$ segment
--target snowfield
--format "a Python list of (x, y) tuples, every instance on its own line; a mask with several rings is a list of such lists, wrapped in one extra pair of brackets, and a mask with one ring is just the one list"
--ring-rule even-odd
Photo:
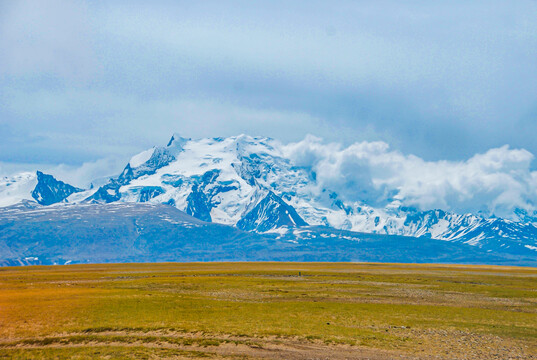
[(367, 193), (361, 198), (348, 198), (338, 193), (338, 189), (326, 188), (316, 180), (316, 172), (311, 168), (296, 165), (290, 158), (286, 146), (274, 139), (242, 135), (225, 138), (185, 139), (175, 133), (166, 146), (151, 148), (132, 157), (121, 174), (99, 188), (89, 189), (78, 189), (41, 173), (44, 181), (31, 172), (0, 180), (0, 206), (7, 206), (30, 200), (42, 204), (133, 203), (168, 204), (200, 220), (234, 226), (240, 229), (260, 233), (282, 233), (282, 229), (309, 226), (322, 226), (335, 229), (366, 233), (420, 237), (462, 243), (493, 251), (509, 251), (532, 252), (537, 245), (537, 219), (527, 216), (517, 221), (493, 217), (489, 218), (474, 214), (458, 214), (437, 209), (424, 211), (404, 206), (400, 198), (394, 196), (382, 206), (373, 206), (365, 201)]

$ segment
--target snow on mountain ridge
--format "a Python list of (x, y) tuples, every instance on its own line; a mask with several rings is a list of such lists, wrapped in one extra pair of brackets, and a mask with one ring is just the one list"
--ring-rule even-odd
[(146, 150), (132, 157), (128, 164), (131, 168), (135, 168), (138, 167), (146, 162), (150, 159), (153, 154), (155, 150), (155, 148), (151, 148), (151, 149)]
[[(140, 195), (143, 189), (162, 188), (146, 201), (157, 203), (168, 203), (203, 219), (231, 225), (244, 224), (244, 217), (261, 202), (269, 191), (295, 210), (298, 216), (307, 224), (327, 226), (347, 230), (372, 233), (430, 237), (452, 241), (476, 241), (499, 237), (485, 218), (471, 214), (461, 215), (449, 213), (439, 210), (422, 211), (402, 206), (401, 200), (395, 199), (382, 208), (373, 207), (361, 201), (350, 201), (343, 199), (332, 189), (325, 189), (316, 182), (316, 173), (310, 168), (296, 165), (287, 156), (285, 147), (274, 139), (240, 135), (235, 137), (192, 140), (185, 140), (174, 160), (157, 169), (151, 174), (142, 174), (119, 188), (122, 201), (140, 201)], [(532, 235), (534, 227), (530, 224), (516, 224), (521, 228), (509, 230), (519, 234), (527, 230)], [(257, 219), (250, 222), (256, 230), (270, 231), (274, 228), (264, 228)], [(482, 228), (486, 228), (487, 232), (477, 232)], [(383, 151), (375, 148), (367, 151)]]
[[(506, 245), (506, 241), (518, 241), (530, 246), (537, 246), (537, 228), (531, 223), (536, 220), (525, 211), (523, 223), (469, 214), (460, 215), (440, 210), (423, 211), (403, 206), (403, 201), (394, 195), (384, 207), (374, 206), (359, 198), (349, 199), (338, 192), (339, 188), (325, 188), (317, 179), (316, 171), (305, 163), (296, 162), (289, 157), (288, 148), (274, 139), (242, 135), (225, 138), (185, 139), (175, 133), (166, 146), (152, 148), (133, 156), (120, 175), (99, 188), (74, 193), (65, 200), (72, 203), (89, 202), (146, 202), (152, 204), (169, 204), (200, 219), (235, 226), (252, 231), (265, 232), (288, 226), (318, 225), (359, 232), (426, 237), (495, 248)], [(381, 152), (387, 149), (371, 145), (363, 151)], [(0, 184), (0, 202), (7, 186)]]
[(24, 172), (11, 177), (6, 177), (0, 178), (0, 207), (9, 206), (20, 202), (24, 200), (33, 200), (31, 193), (37, 184), (37, 177), (36, 173)]
[(56, 203), (63, 202), (72, 194), (84, 192), (84, 190), (75, 187), (58, 180), (51, 175), (45, 174), (38, 170), (35, 174), (28, 172), (19, 174), (9, 178), (5, 177), (0, 179), (0, 207), (10, 206), (25, 201), (34, 201), (42, 205), (51, 205)]
[(73, 193), (83, 192), (83, 190), (72, 186), (56, 179), (51, 175), (45, 174), (37, 170), (37, 184), (31, 194), (33, 199), (35, 199), (40, 205), (51, 205), (60, 202), (62, 202)]

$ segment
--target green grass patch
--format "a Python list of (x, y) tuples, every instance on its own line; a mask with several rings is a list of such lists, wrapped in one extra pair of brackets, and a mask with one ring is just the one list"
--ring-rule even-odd
[[(537, 350), (537, 270), (531, 268), (435, 265), (300, 263), (210, 263), (206, 264), (127, 264), (10, 268), (0, 270), (0, 337), (2, 341), (0, 356), (48, 358), (91, 358), (92, 350), (86, 348), (86, 343), (113, 344), (112, 349), (99, 348), (100, 357), (121, 358), (126, 346), (140, 352), (140, 356), (166, 357), (165, 345), (177, 347), (217, 347), (229, 343), (262, 346), (262, 341), (288, 339), (337, 346), (342, 344), (390, 350), (434, 352), (447, 345), (437, 344), (436, 337), (440, 334), (483, 341), (495, 336), (507, 346), (520, 347), (529, 354)], [(76, 345), (81, 348), (62, 347), (52, 349), (53, 345)], [(188, 352), (179, 356), (203, 356)], [(154, 355), (155, 349), (163, 353)]]

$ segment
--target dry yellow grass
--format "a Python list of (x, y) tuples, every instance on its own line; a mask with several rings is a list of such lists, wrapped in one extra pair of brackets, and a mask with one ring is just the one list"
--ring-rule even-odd
[(0, 269), (0, 358), (182, 358), (210, 357), (271, 358), (395, 358), (443, 358), (480, 359), (535, 358), (537, 351), (537, 268), (442, 265), (311, 263), (227, 263), (171, 264), (125, 264), (6, 268)]

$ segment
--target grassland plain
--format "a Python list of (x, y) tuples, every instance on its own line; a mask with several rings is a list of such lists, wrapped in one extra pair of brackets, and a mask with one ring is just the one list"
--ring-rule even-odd
[(159, 359), (164, 358), (285, 359), (537, 359), (537, 268), (441, 265), (323, 263), (166, 263), (161, 264), (114, 264), (0, 268), (0, 358), (18, 359), (41, 358), (53, 359), (122, 358)]

